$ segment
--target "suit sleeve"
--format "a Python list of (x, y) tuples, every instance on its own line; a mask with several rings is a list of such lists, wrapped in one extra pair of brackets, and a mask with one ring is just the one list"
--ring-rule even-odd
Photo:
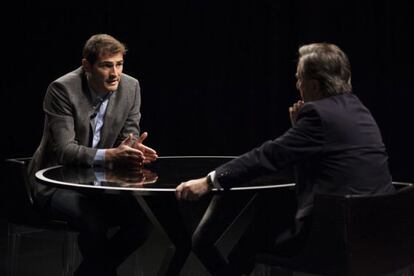
[(52, 149), (57, 157), (59, 163), (64, 164), (92, 165), (94, 157), (96, 153), (96, 149), (80, 145), (76, 139), (74, 121), (74, 116), (76, 109), (70, 100), (67, 92), (64, 86), (54, 81), (48, 88), (44, 101), (43, 106), (46, 117), (48, 131), (48, 135), (51, 135), (53, 143)]
[(260, 146), (221, 166), (216, 169), (216, 178), (223, 188), (241, 185), (249, 181), (266, 174), (276, 173), (282, 169), (308, 159), (313, 158), (319, 154), (322, 154), (324, 145), (324, 136), (323, 125), (317, 112), (311, 104), (306, 104), (299, 113), (296, 124), (281, 136), (274, 140), (266, 142)]

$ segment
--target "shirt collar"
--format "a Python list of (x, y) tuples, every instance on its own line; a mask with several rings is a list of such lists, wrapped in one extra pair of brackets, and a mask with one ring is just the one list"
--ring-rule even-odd
[(99, 96), (98, 95), (89, 85), (89, 89), (91, 94), (92, 102), (94, 106), (98, 104), (103, 102), (109, 98), (113, 92), (107, 92), (103, 97)]

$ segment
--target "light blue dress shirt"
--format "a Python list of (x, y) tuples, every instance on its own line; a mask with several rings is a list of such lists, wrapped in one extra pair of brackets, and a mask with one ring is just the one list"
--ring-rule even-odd
[[(99, 97), (92, 89), (91, 91), (92, 99), (95, 110), (94, 114), (94, 118), (92, 118), (92, 132), (93, 130), (92, 148), (96, 148), (100, 140), (102, 127), (104, 123), (104, 119), (109, 99), (113, 92), (109, 92), (103, 97)], [(94, 165), (103, 165), (105, 160), (105, 149), (98, 149), (94, 158)]]

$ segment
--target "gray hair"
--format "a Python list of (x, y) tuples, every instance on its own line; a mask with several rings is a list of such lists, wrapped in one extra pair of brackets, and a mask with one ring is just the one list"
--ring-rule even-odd
[(352, 92), (351, 75), (351, 70), (350, 63), (346, 55), (338, 46), (327, 43), (314, 43), (299, 47), (299, 56), (298, 77), (305, 79), (314, 79), (319, 82), (321, 91), (324, 96), (330, 96), (348, 92)]

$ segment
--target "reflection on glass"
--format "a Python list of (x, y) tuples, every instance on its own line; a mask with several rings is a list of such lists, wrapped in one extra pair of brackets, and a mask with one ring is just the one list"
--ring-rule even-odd
[(105, 171), (105, 176), (106, 186), (112, 186), (111, 184), (116, 184), (113, 186), (129, 187), (143, 187), (146, 185), (156, 182), (158, 178), (157, 174), (146, 168), (142, 168), (137, 170), (109, 170)]
[[(80, 185), (109, 187), (136, 188), (173, 189), (182, 182), (192, 179), (204, 176), (222, 164), (232, 159), (231, 157), (208, 157), (200, 158), (194, 157), (172, 158), (165, 158), (161, 157), (156, 161), (135, 170), (118, 167), (113, 169), (98, 167), (86, 167), (66, 166), (54, 168), (45, 172), (43, 176), (54, 181), (64, 182), (64, 184), (75, 184)], [(248, 183), (240, 183), (239, 186), (255, 186), (272, 185), (282, 183), (291, 183), (293, 174), (292, 170), (287, 170), (273, 174), (264, 176)]]
[(44, 173), (46, 177), (59, 181), (70, 183), (75, 183), (84, 185), (99, 186), (122, 187), (131, 187), (142, 188), (149, 184), (156, 183), (158, 178), (157, 174), (151, 170), (146, 168), (139, 168), (135, 170), (129, 169), (122, 169), (118, 168), (115, 170), (98, 167), (84, 167), (64, 166)]

